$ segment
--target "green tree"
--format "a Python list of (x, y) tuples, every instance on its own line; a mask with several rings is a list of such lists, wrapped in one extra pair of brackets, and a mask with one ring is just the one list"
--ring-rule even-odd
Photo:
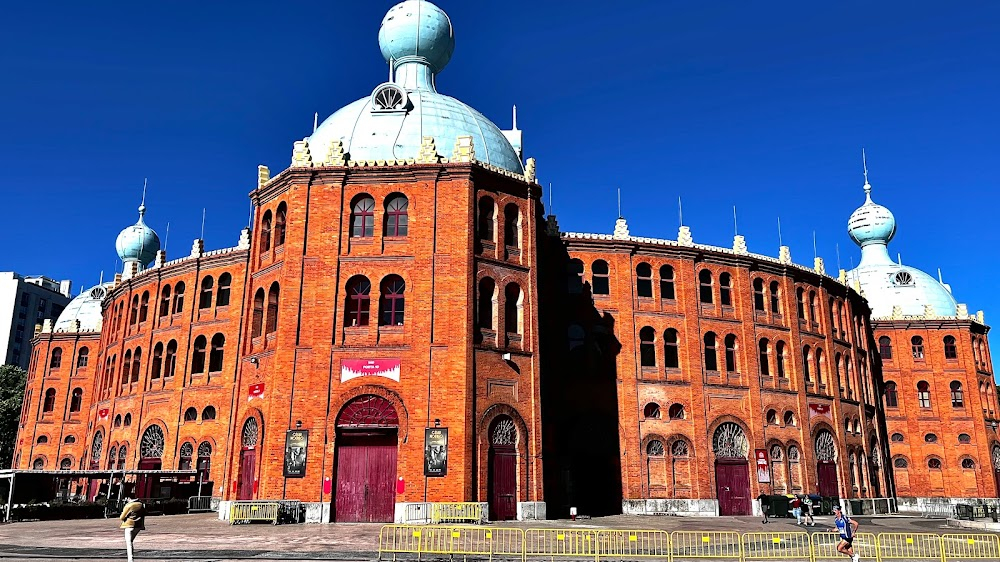
[(11, 365), (1, 365), (0, 370), (0, 469), (11, 468), (24, 395), (27, 376), (27, 372), (19, 367)]

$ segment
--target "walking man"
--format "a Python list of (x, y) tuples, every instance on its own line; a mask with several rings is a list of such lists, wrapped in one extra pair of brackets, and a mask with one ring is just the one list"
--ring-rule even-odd
[(854, 552), (852, 544), (858, 527), (858, 523), (843, 514), (841, 507), (838, 505), (833, 507), (835, 516), (835, 528), (830, 530), (839, 534), (841, 540), (837, 546), (837, 551), (852, 558), (852, 562), (858, 562), (860, 556)]
[(124, 532), (128, 562), (133, 562), (133, 541), (140, 531), (144, 529), (144, 525), (145, 509), (143, 504), (134, 498), (128, 497), (122, 511), (120, 517), (121, 523), (120, 527)]
[(765, 524), (769, 522), (768, 516), (768, 512), (770, 508), (771, 503), (770, 496), (769, 496), (762, 492), (758, 497), (763, 514), (764, 518), (762, 522)]

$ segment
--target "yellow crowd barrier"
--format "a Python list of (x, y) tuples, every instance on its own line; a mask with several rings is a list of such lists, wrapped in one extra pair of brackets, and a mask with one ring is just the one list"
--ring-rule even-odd
[(229, 521), (231, 525), (246, 523), (253, 521), (269, 521), (277, 525), (279, 513), (279, 502), (273, 501), (235, 501), (230, 504), (230, 508)]
[(988, 534), (943, 534), (941, 538), (943, 557), (943, 562), (947, 562), (959, 560), (1000, 560), (1000, 536)]
[[(842, 541), (838, 533), (826, 532), (818, 532), (811, 535), (811, 545), (814, 562), (830, 560), (837, 560), (846, 561), (845, 555), (837, 551), (837, 545)], [(875, 535), (871, 533), (856, 533), (852, 545), (854, 552), (858, 554), (862, 560), (877, 560), (878, 552)]]
[[(519, 560), (523, 562), (533, 559), (589, 560), (596, 562), (654, 559), (670, 562), (700, 562), (706, 560), (721, 562), (811, 562), (848, 561), (836, 548), (840, 541), (839, 534), (826, 532), (758, 532), (741, 534), (729, 531), (684, 531), (592, 529), (529, 529), (470, 526), (401, 525), (383, 525), (379, 535), (379, 561), (385, 555), (407, 554), (431, 558), (462, 556), (466, 558)], [(858, 533), (853, 540), (854, 551), (864, 560), (882, 562), (927, 562), (1000, 561), (1000, 536), (988, 534), (880, 533)], [(259, 502), (258, 510), (244, 516), (263, 516), (263, 502)]]
[(486, 519), (483, 510), (483, 504), (472, 502), (436, 502), (431, 504), (431, 519), (433, 523), (453, 523), (457, 522), (476, 523), (484, 522)]
[(941, 536), (927, 533), (881, 533), (877, 535), (878, 555), (878, 560), (905, 560), (909, 562), (914, 562), (928, 560), (942, 560)]

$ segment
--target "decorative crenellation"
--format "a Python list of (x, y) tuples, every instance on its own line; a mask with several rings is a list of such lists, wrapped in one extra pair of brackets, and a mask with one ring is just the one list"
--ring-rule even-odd
[(686, 246), (694, 246), (693, 237), (690, 227), (686, 226), (680, 226), (679, 228), (677, 240), (678, 244)]
[(204, 239), (195, 239), (193, 243), (191, 252), (190, 257), (201, 257), (204, 253)]
[(925, 304), (924, 307), (923, 319), (932, 319), (936, 317), (933, 305), (929, 304)]
[(976, 320), (981, 324), (985, 324), (985, 314), (983, 310), (980, 310), (976, 312)]
[(313, 164), (308, 139), (304, 139), (294, 143), (291, 167), (312, 167)]
[(782, 244), (779, 248), (779, 262), (783, 264), (791, 264), (792, 260), (790, 251), (790, 247)]
[(956, 308), (956, 313), (959, 318), (968, 318), (969, 316), (968, 308), (967, 304), (959, 303)]
[(435, 139), (430, 136), (423, 136), (421, 142), (421, 146), (416, 161), (417, 163), (426, 164), (436, 164), (441, 161), (436, 149)]
[(627, 221), (623, 217), (619, 217), (616, 221), (614, 231), (612, 237), (617, 240), (626, 240), (630, 239), (629, 228), (628, 230)]
[(153, 268), (159, 268), (163, 267), (163, 266), (166, 261), (166, 250), (158, 250), (155, 256)]
[(891, 318), (896, 319), (903, 319), (902, 307), (899, 305), (894, 305), (891, 314)]
[(251, 242), (251, 231), (249, 227), (244, 227), (241, 231), (237, 246), (235, 247), (238, 249), (249, 249)]
[(475, 151), (473, 137), (468, 135), (462, 135), (457, 137), (452, 155), (449, 162), (468, 162), (470, 163), (475, 161)]
[(140, 272), (141, 268), (139, 262), (130, 260), (124, 263), (122, 275), (122, 279), (126, 280), (130, 279), (134, 277)]
[(529, 183), (535, 183), (536, 179), (536, 162), (535, 158), (528, 158), (524, 176), (524, 180)]
[(53, 329), (53, 323), (52, 319), (45, 319), (42, 324), (41, 333), (52, 333)]
[(265, 185), (269, 182), (271, 178), (270, 171), (268, 167), (264, 165), (258, 165), (258, 173), (257, 188), (259, 189)]
[(550, 236), (560, 236), (559, 228), (556, 216), (553, 214), (547, 215), (546, 228), (546, 234)]
[(328, 143), (321, 166), (344, 166), (346, 161), (346, 157), (342, 141), (338, 140), (333, 140)]
[(814, 257), (814, 270), (821, 275), (825, 275), (825, 266), (823, 258), (819, 257)]
[(748, 255), (748, 247), (744, 236), (740, 235), (734, 235), (733, 251), (736, 253), (742, 255)]
[(839, 269), (838, 276), (838, 281), (842, 284), (846, 285), (847, 283), (847, 271), (844, 269)]

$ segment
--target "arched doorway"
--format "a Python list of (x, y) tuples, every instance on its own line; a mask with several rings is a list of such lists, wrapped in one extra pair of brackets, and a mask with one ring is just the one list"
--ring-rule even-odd
[(749, 444), (744, 432), (740, 426), (732, 422), (725, 422), (717, 428), (713, 436), (713, 449), (715, 456), (715, 471), (717, 494), (720, 515), (751, 515), (751, 502), (748, 460)]
[(256, 460), (256, 450), (259, 440), (259, 426), (256, 418), (250, 417), (244, 423), (241, 434), (241, 447), (239, 465), (239, 472), (237, 488), (237, 500), (248, 500), (253, 499), (254, 491)]
[(877, 498), (882, 497), (880, 472), (882, 467), (881, 462), (881, 451), (877, 440), (874, 437), (870, 442), (870, 459), (869, 464), (870, 470), (871, 496)]
[(339, 522), (392, 522), (394, 518), (397, 465), (397, 439), (399, 422), (396, 410), (387, 399), (374, 395), (363, 395), (352, 400), (343, 407), (336, 420), (337, 434), (335, 445), (335, 475), (336, 479), (335, 520)]
[(817, 471), (818, 493), (824, 497), (839, 497), (839, 492), (836, 459), (836, 447), (833, 436), (828, 430), (822, 430), (817, 434), (815, 444), (815, 451), (817, 462)]
[(994, 471), (996, 490), (996, 496), (1000, 498), (1000, 444), (994, 444), (992, 448), (991, 454)]
[[(162, 428), (155, 424), (148, 427), (143, 434), (140, 443), (140, 457), (138, 465), (138, 470), (159, 470), (163, 467), (161, 461), (164, 449), (165, 438)], [(159, 482), (157, 477), (141, 475), (137, 478), (135, 494), (139, 498), (154, 498), (159, 496)]]
[(502, 521), (516, 519), (517, 497), (517, 447), (518, 435), (513, 419), (505, 414), (496, 418), (491, 425), (490, 432), (490, 447), (488, 455), (488, 495), (490, 512), (489, 516), (491, 521)]

